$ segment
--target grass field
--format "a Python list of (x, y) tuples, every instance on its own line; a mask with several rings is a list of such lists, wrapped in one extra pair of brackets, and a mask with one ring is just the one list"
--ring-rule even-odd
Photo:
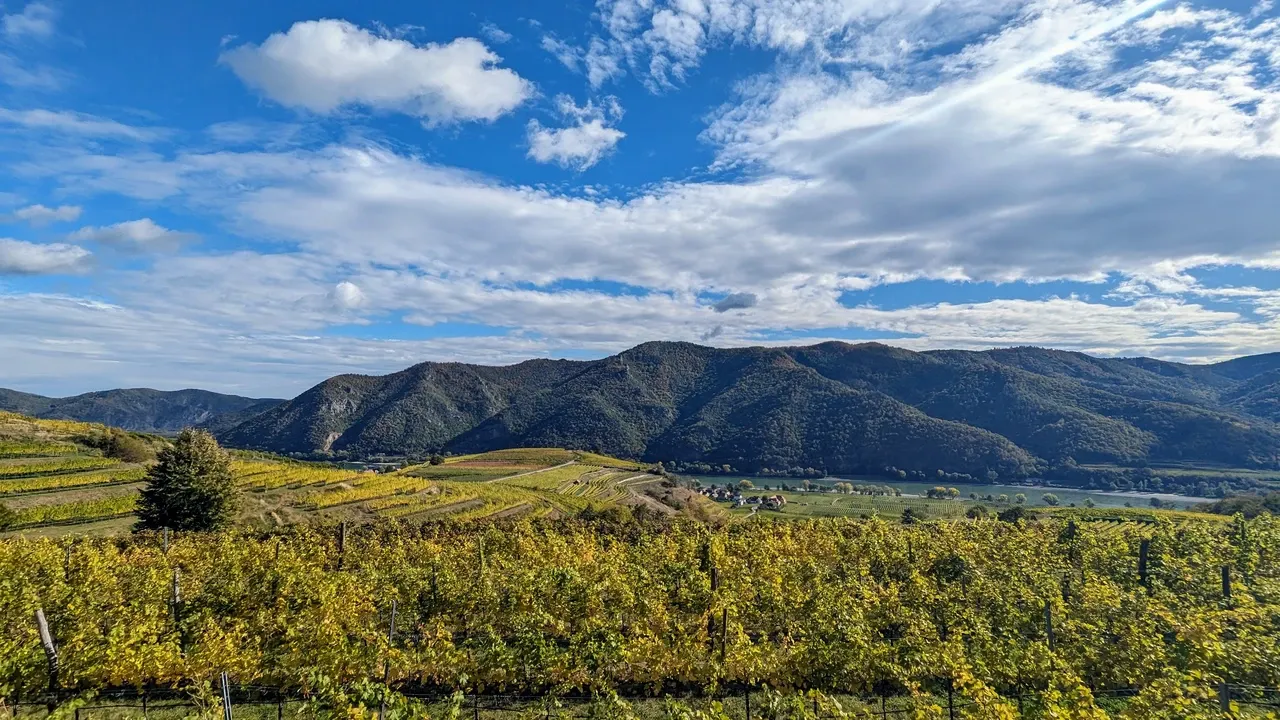
[(906, 498), (850, 494), (759, 491), (763, 495), (781, 495), (788, 501), (781, 510), (760, 509), (756, 512), (750, 507), (733, 509), (733, 514), (741, 516), (750, 515), (754, 512), (761, 517), (793, 518), (838, 517), (856, 517), (876, 515), (883, 517), (900, 517), (907, 508), (927, 519), (963, 518), (968, 508), (975, 503), (958, 500), (935, 500), (924, 498)]

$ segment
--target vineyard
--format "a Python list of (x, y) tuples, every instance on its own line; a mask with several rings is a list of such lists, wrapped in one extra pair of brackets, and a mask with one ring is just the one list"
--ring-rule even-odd
[[(820, 520), (732, 525), (719, 530), (680, 521), (629, 523), (524, 520), (487, 525), (369, 525), (350, 532), (295, 526), (266, 533), (176, 536), (169, 543), (145, 534), (122, 540), (0, 540), (0, 674), (3, 695), (33, 697), (49, 684), (48, 667), (33, 617), (41, 609), (58, 644), (60, 688), (164, 687), (213, 681), (224, 671), (237, 683), (298, 691), (383, 681), (404, 694), (466, 692), (517, 694), (740, 695), (746, 688), (821, 691), (823, 716), (837, 716), (829, 696), (844, 697), (840, 711), (851, 717), (879, 717), (881, 707), (915, 707), (913, 717), (945, 718), (947, 700), (966, 718), (1041, 718), (1216, 718), (1220, 684), (1239, 688), (1280, 686), (1280, 522), (1266, 516), (1245, 523), (1157, 522), (1147, 531), (1100, 532), (1089, 523), (1049, 520), (1030, 524), (984, 521), (904, 526), (882, 521)], [(885, 697), (884, 706), (858, 698)]]
[(19, 478), (55, 475), (114, 467), (121, 464), (118, 460), (96, 457), (65, 457), (21, 462), (7, 461), (0, 464), (0, 480)]
[[(367, 521), (382, 517), (422, 520), (448, 518), (459, 520), (559, 517), (576, 514), (589, 506), (603, 507), (618, 504), (644, 504), (663, 513), (675, 511), (648, 498), (640, 499), (637, 490), (660, 479), (642, 471), (637, 463), (587, 453), (551, 448), (531, 448), (449, 458), (441, 464), (424, 464), (382, 474), (270, 457), (259, 453), (234, 453), (232, 471), (243, 500), (242, 524), (264, 528), (309, 521)], [(32, 419), (0, 412), (0, 501), (13, 511), (11, 522), (16, 531), (35, 530), (56, 536), (59, 527), (72, 534), (113, 534), (127, 531), (132, 523), (131, 514), (147, 471), (146, 466), (105, 457), (86, 440), (109, 431), (101, 426)]]

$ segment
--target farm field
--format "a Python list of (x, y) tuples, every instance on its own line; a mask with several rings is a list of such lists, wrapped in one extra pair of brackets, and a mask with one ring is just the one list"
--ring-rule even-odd
[[(659, 481), (635, 463), (594, 454), (553, 448), (529, 448), (450, 458), (437, 466), (428, 463), (382, 474), (233, 451), (232, 471), (242, 496), (241, 522), (252, 527), (272, 527), (302, 522), (362, 521), (385, 517), (414, 521), (449, 518), (457, 520), (569, 516), (591, 506), (599, 508), (622, 504), (641, 505), (663, 512), (676, 511), (638, 493), (645, 484)], [(146, 473), (146, 463), (129, 463), (106, 457), (89, 443), (109, 429), (88, 424), (38, 420), (0, 413), (0, 501), (13, 512), (11, 534), (38, 536), (124, 532), (130, 527), (134, 506)]]

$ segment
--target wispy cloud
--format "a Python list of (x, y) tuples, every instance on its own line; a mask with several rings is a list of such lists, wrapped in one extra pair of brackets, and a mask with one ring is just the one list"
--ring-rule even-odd
[(495, 24), (486, 22), (481, 27), (481, 33), (491, 42), (495, 44), (503, 44), (512, 40), (513, 36)]
[(171, 251), (188, 242), (195, 240), (197, 236), (191, 233), (181, 232), (165, 228), (147, 217), (138, 220), (122, 222), (107, 226), (82, 228), (70, 234), (67, 239), (79, 243), (91, 242), (109, 246), (128, 252), (144, 252)]
[(32, 129), (93, 137), (113, 137), (141, 141), (157, 140), (167, 134), (166, 129), (151, 127), (139, 127), (92, 115), (70, 111), (53, 111), (45, 109), (16, 110), (0, 107), (0, 123)]
[(42, 2), (29, 2), (20, 13), (4, 14), (0, 21), (0, 27), (5, 37), (11, 40), (30, 37), (43, 39), (52, 36), (55, 31), (55, 23), (57, 14), (53, 7)]
[(62, 205), (54, 207), (47, 207), (40, 204), (36, 204), (17, 209), (10, 214), (11, 219), (28, 223), (34, 226), (40, 227), (56, 222), (68, 222), (76, 220), (80, 217), (82, 210), (81, 206), (67, 205)]

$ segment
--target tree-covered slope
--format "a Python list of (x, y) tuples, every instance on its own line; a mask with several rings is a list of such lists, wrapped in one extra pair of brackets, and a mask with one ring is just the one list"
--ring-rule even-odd
[(1264, 367), (1258, 370), (1104, 358), (1031, 348), (978, 352), (943, 351), (918, 353), (876, 344), (825, 343), (808, 347), (715, 349), (684, 343), (647, 343), (611, 357), (593, 361), (531, 361), (508, 367), (425, 363), (388, 376), (339, 376), (222, 434), (228, 444), (287, 452), (331, 451), (355, 455), (433, 451), (474, 452), (514, 446), (568, 446), (641, 459), (709, 463), (749, 471), (811, 467), (842, 473), (896, 468), (1017, 477), (1062, 464), (1101, 462), (1196, 462), (1275, 467), (1280, 460), (1280, 429), (1266, 412), (1265, 395), (1273, 385)]
[(578, 370), (579, 362), (538, 360), (507, 367), (476, 366), (453, 363), (424, 363), (387, 376), (342, 375), (329, 379), (298, 396), (221, 434), (222, 441), (234, 446), (269, 449), (283, 452), (344, 451), (356, 454), (417, 452), (437, 449), (509, 406), (517, 394), (534, 392), (542, 386), (553, 384)]
[(233, 420), (244, 421), (248, 410), (263, 411), (283, 401), (255, 399), (200, 390), (160, 391), (149, 389), (124, 389), (93, 392), (65, 398), (52, 398), (0, 389), (0, 409), (46, 419), (65, 419), (104, 424), (140, 432), (174, 432), (191, 426), (208, 425), (216, 429), (220, 420), (231, 414)]

